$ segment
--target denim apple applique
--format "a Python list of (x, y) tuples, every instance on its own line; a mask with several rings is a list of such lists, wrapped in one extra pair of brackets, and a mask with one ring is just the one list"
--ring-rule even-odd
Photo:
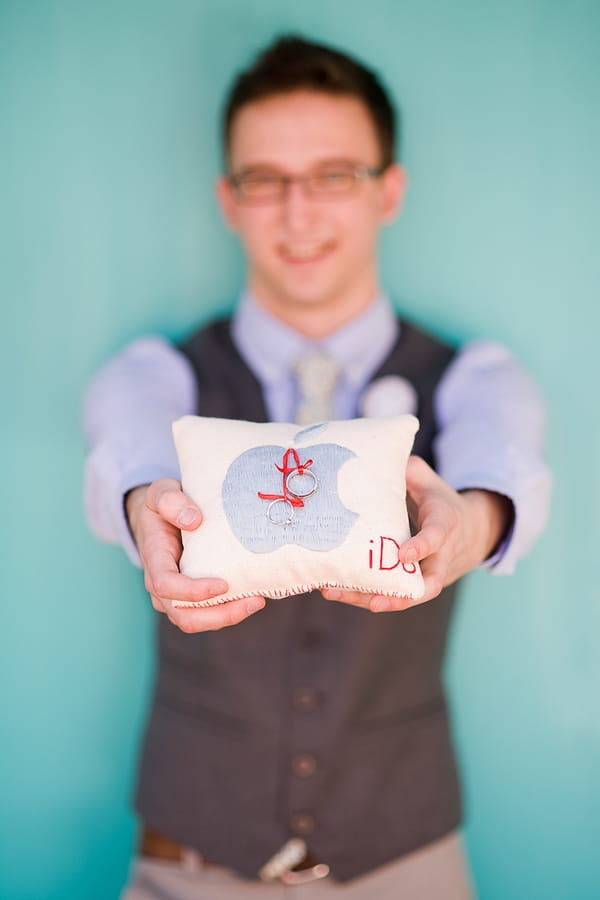
[[(222, 490), (223, 507), (229, 524), (236, 537), (247, 550), (258, 553), (270, 552), (288, 544), (296, 544), (311, 550), (327, 551), (339, 546), (346, 538), (358, 515), (343, 505), (338, 494), (337, 476), (342, 465), (357, 454), (347, 448), (333, 443), (320, 443), (299, 449), (293, 446), (269, 445), (258, 446), (244, 452), (231, 463), (225, 477)], [(297, 432), (294, 443), (301, 443), (304, 439), (325, 427), (319, 425)]]

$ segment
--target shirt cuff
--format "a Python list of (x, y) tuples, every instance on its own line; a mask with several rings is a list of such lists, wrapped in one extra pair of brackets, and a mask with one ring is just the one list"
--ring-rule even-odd
[(128, 492), (136, 487), (147, 484), (161, 477), (180, 478), (179, 472), (168, 465), (158, 466), (141, 466), (121, 474), (117, 468), (113, 468), (112, 477), (104, 459), (99, 466), (93, 453), (87, 464), (84, 485), (84, 502), (86, 517), (93, 533), (102, 541), (121, 545), (132, 563), (141, 569), (141, 561), (138, 550), (129, 527), (125, 511), (125, 498)]
[(535, 480), (529, 479), (526, 484), (517, 485), (488, 477), (471, 478), (453, 483), (448, 479), (448, 483), (457, 491), (474, 489), (498, 493), (508, 498), (513, 506), (513, 520), (508, 532), (494, 552), (476, 568), (490, 571), (493, 575), (509, 575), (514, 573), (517, 563), (530, 550), (542, 531), (548, 516), (551, 487), (551, 477), (547, 469), (541, 471)]

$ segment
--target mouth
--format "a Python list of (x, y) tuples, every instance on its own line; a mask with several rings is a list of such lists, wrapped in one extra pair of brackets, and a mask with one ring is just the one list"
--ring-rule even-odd
[(304, 264), (318, 262), (324, 258), (330, 253), (334, 246), (332, 241), (316, 242), (298, 242), (282, 244), (279, 248), (279, 255), (286, 263), (295, 264)]

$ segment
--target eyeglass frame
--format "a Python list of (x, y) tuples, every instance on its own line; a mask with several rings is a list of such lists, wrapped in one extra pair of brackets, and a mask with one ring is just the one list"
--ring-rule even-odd
[[(348, 174), (351, 174), (354, 180), (348, 190), (337, 193), (334, 191), (330, 193), (311, 190), (309, 181), (316, 176), (316, 170), (296, 175), (291, 174), (277, 173), (278, 191), (271, 196), (259, 198), (250, 198), (242, 193), (242, 179), (251, 174), (251, 170), (238, 173), (226, 173), (226, 178), (233, 190), (236, 201), (242, 205), (256, 206), (282, 202), (286, 197), (290, 187), (293, 183), (297, 183), (303, 187), (305, 195), (313, 199), (326, 201), (334, 199), (343, 199), (352, 195), (361, 181), (378, 178), (383, 175), (390, 165), (384, 164), (374, 167), (363, 164), (357, 163), (348, 167)], [(331, 162), (332, 169), (336, 163)]]

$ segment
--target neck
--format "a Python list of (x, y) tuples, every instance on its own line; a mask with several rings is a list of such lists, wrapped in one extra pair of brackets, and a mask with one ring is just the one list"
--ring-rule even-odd
[(368, 290), (352, 296), (345, 297), (343, 301), (335, 304), (317, 303), (297, 303), (282, 301), (278, 299), (274, 302), (267, 294), (253, 288), (251, 284), (249, 288), (258, 304), (270, 314), (298, 333), (312, 341), (322, 340), (356, 318), (371, 305), (378, 293), (377, 285), (373, 284)]

